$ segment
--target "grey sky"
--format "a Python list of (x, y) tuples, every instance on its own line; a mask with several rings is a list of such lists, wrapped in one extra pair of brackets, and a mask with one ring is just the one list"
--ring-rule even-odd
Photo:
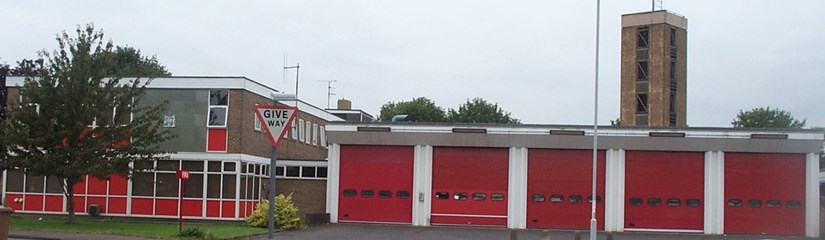
[[(5, 23), (0, 44), (0, 62), (14, 63), (21, 58), (33, 58), (40, 49), (56, 49), (55, 34), (65, 30), (72, 33), (77, 25), (92, 22), (117, 44), (137, 47), (145, 54), (154, 55), (176, 75), (196, 75), (245, 76), (285, 92), (294, 93), (294, 70), (283, 80), (283, 52), (289, 52), (289, 64), (301, 63), (299, 97), (319, 107), (326, 106), (326, 84), (318, 80), (336, 80), (333, 99), (344, 97), (353, 101), (353, 106), (377, 115), (382, 104), (424, 96), (447, 108), (456, 108), (469, 98), (481, 97), (495, 103), (526, 123), (559, 124), (592, 124), (593, 100), (595, 1), (428, 1), (345, 0), (223, 1), (16, 1), (1, 0), (0, 5), (0, 22)], [(688, 125), (728, 127), (738, 111), (767, 106), (778, 107), (808, 121), (808, 126), (825, 126), (823, 83), (825, 79), (825, 30), (825, 1), (739, 1), (665, 1), (665, 9), (688, 17)], [(600, 96), (600, 124), (607, 124), (619, 115), (620, 15), (651, 10), (650, 0), (602, 1)]]

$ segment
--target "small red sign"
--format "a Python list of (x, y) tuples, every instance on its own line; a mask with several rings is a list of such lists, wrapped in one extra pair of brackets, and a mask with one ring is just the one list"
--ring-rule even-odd
[(178, 179), (187, 180), (189, 179), (190, 174), (188, 170), (177, 170), (176, 172), (176, 176)]

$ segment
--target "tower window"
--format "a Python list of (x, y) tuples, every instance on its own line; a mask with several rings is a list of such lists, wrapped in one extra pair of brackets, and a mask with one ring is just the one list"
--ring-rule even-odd
[(637, 106), (636, 113), (643, 114), (649, 113), (648, 112), (648, 95), (646, 94), (638, 94), (637, 97)]
[(641, 48), (647, 48), (649, 44), (648, 42), (649, 36), (648, 27), (639, 27), (637, 33), (637, 39), (638, 47)]
[(676, 79), (676, 62), (672, 61), (670, 63), (670, 69), (669, 73), (670, 75), (670, 79), (672, 80)]
[(675, 47), (676, 45), (675, 40), (676, 42), (676, 36), (677, 32), (675, 28), (671, 28), (670, 40), (670, 46)]
[(648, 80), (648, 62), (646, 61), (638, 61), (637, 64), (637, 80)]

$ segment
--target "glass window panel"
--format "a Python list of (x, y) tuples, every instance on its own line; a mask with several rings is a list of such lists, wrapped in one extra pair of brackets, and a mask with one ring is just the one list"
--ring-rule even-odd
[(454, 193), (454, 199), (457, 200), (467, 200), (468, 196), (468, 194), (466, 193)]
[(46, 183), (46, 193), (63, 193), (63, 188), (61, 184), (63, 180), (56, 177), (48, 177)]
[(232, 174), (225, 174), (223, 178), (223, 187), (222, 193), (223, 199), (235, 199), (236, 187), (236, 175)]
[(154, 161), (143, 160), (139, 160), (134, 162), (134, 169), (137, 170), (153, 170), (154, 168)]
[(581, 203), (582, 201), (582, 196), (578, 195), (572, 195), (568, 197), (569, 202), (572, 203)]
[(345, 189), (343, 192), (343, 196), (348, 197), (353, 197), (355, 196), (357, 191), (354, 189)]
[(281, 166), (277, 167), (276, 168), (276, 176), (284, 176), (285, 167)]
[(300, 177), (300, 169), (302, 168), (295, 166), (287, 166), (286, 169), (286, 176), (289, 177)]
[(327, 167), (318, 167), (317, 170), (317, 177), (320, 178), (327, 178)]
[(671, 198), (667, 200), (667, 206), (676, 207), (680, 206), (681, 204), (681, 200), (676, 198)]
[(234, 162), (224, 162), (224, 171), (229, 172), (235, 172), (236, 168), (236, 163)]
[(630, 198), (628, 201), (629, 205), (634, 206), (641, 206), (643, 201), (642, 200), (641, 198)]
[(19, 170), (8, 170), (7, 183), (7, 187), (6, 191), (9, 192), (23, 192), (23, 187), (24, 177), (23, 171)]
[(504, 201), (505, 199), (505, 195), (500, 193), (494, 193), (490, 195), (490, 199), (493, 201)]
[(221, 194), (220, 194), (222, 182), (221, 179), (221, 175), (217, 174), (211, 174), (207, 175), (207, 198), (211, 198), (216, 199), (220, 198)]
[[(248, 194), (248, 177), (244, 175), (241, 175), (240, 178), (240, 189), (239, 187), (240, 193), (240, 199), (249, 199)], [(245, 168), (241, 168), (242, 171)]]
[(133, 174), (132, 181), (132, 195), (137, 196), (153, 196), (154, 190), (154, 173), (148, 172), (137, 172)]
[(647, 203), (648, 206), (661, 206), (662, 204), (662, 200), (659, 198), (648, 198)]
[(449, 193), (447, 192), (436, 192), (435, 196), (437, 200), (438, 199), (449, 199)]
[(739, 199), (729, 199), (727, 205), (729, 207), (741, 207), (742, 205), (742, 201)]
[(556, 195), (551, 195), (550, 198), (550, 202), (558, 203), (559, 202), (563, 202), (564, 200), (564, 196), (562, 195), (558, 195), (558, 194)]
[(210, 107), (209, 110), (208, 122), (208, 126), (218, 127), (222, 127), (226, 126), (226, 114), (227, 108), (221, 107)]
[(174, 173), (157, 173), (157, 193), (156, 193), (158, 197), (177, 197), (179, 193), (178, 180)]
[(388, 190), (382, 190), (378, 192), (379, 198), (391, 198), (393, 194), (392, 195), (392, 191)]
[(306, 121), (306, 128), (305, 126), (306, 134), (305, 143), (308, 144), (312, 143), (311, 142), (312, 130), (312, 124), (310, 121)]
[(45, 183), (44, 177), (40, 176), (31, 175), (27, 175), (26, 180), (26, 192), (31, 193), (44, 193), (44, 181)]
[(772, 208), (777, 208), (781, 207), (781, 201), (777, 200), (768, 200), (766, 203), (767, 207)]
[(312, 178), (316, 177), (316, 171), (315, 167), (302, 167), (302, 177)]
[(182, 161), (182, 169), (187, 170), (194, 172), (203, 172), (204, 168), (204, 161)]
[(698, 199), (687, 199), (684, 204), (690, 207), (699, 207), (700, 205), (700, 200)]
[[(596, 202), (597, 204), (602, 202), (602, 197), (597, 195), (596, 200)], [(592, 196), (588, 196), (587, 199), (588, 203), (592, 203)]]
[(174, 171), (179, 170), (179, 161), (177, 160), (161, 160), (157, 162), (157, 170), (166, 171)]
[(396, 198), (402, 199), (406, 199), (410, 197), (410, 192), (406, 191), (400, 191), (396, 192)]
[(474, 201), (482, 201), (486, 199), (486, 194), (484, 193), (473, 193), (473, 197), (472, 195)]
[(532, 197), (532, 201), (535, 202), (544, 202), (545, 200), (545, 195), (543, 194), (533, 194)]
[(374, 197), (374, 193), (375, 194), (373, 190), (361, 190), (361, 197), (367, 198), (371, 198)]
[(215, 106), (226, 106), (228, 103), (228, 94), (229, 94), (228, 90), (210, 90), (210, 105)]
[(757, 199), (752, 199), (748, 200), (748, 206), (752, 208), (760, 208), (762, 205), (762, 201)]
[(221, 170), (221, 162), (219, 161), (209, 161), (208, 164), (208, 172), (220, 172)]
[(203, 174), (194, 173), (190, 174), (190, 178), (184, 182), (184, 197), (191, 198), (203, 198)]

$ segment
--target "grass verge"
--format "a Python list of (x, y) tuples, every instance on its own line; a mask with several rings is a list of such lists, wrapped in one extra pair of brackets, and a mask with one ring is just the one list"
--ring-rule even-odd
[[(48, 232), (65, 232), (99, 234), (132, 236), (152, 238), (176, 238), (175, 236), (178, 232), (178, 222), (161, 222), (131, 221), (127, 219), (96, 219), (76, 218), (76, 224), (66, 224), (66, 217), (62, 216), (44, 216), (39, 220), (42, 217), (24, 216), (12, 216), (10, 220), (10, 229), (15, 230), (41, 231)], [(266, 233), (268, 229), (250, 227), (242, 223), (188, 223), (184, 222), (183, 226), (184, 230), (188, 228), (201, 228), (216, 238), (221, 239), (241, 237), (256, 234)]]

